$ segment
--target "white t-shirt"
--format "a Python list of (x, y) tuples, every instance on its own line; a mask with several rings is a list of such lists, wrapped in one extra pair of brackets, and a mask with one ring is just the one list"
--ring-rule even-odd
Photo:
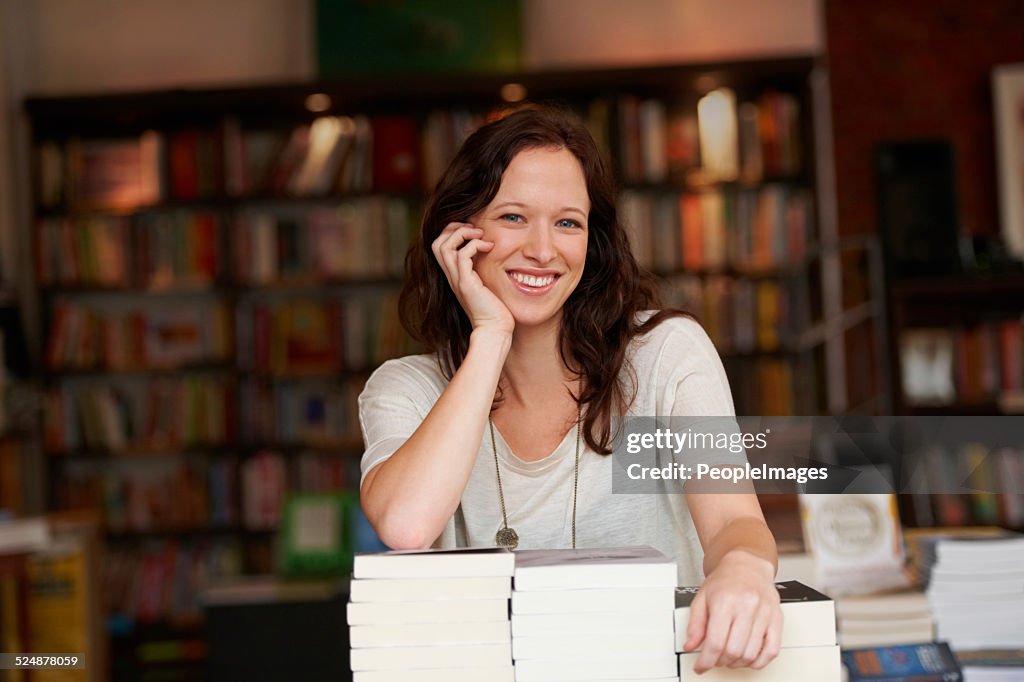
[[(612, 455), (602, 456), (588, 449), (583, 439), (581, 449), (576, 521), (577, 548), (651, 545), (677, 561), (680, 585), (701, 584), (703, 553), (683, 494), (612, 494)], [(700, 325), (687, 317), (668, 318), (647, 334), (634, 339), (627, 353), (637, 379), (638, 393), (626, 416), (733, 416), (734, 408), (725, 372), (715, 348)], [(570, 547), (576, 430), (572, 428), (549, 456), (529, 463), (514, 456), (496, 427), (495, 434), (509, 525), (519, 534), (521, 549)], [(361, 462), (362, 476), (392, 455), (418, 427), (447, 385), (434, 355), (413, 355), (385, 362), (372, 374), (359, 398), (359, 415), (366, 449)], [(491, 546), (502, 521), (490, 435), (486, 427), (475, 465), (462, 496), (461, 505), (436, 543), (436, 547)]]

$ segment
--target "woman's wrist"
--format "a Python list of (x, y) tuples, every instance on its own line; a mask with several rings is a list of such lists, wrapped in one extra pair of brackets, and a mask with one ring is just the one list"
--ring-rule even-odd
[(476, 327), (471, 333), (469, 347), (471, 350), (475, 348), (483, 348), (500, 351), (503, 358), (507, 353), (511, 346), (512, 338), (512, 334), (511, 330), (506, 330), (495, 327), (487, 327)]
[(741, 548), (737, 548), (728, 551), (721, 557), (716, 568), (726, 564), (733, 564), (742, 567), (744, 571), (751, 571), (763, 578), (769, 581), (774, 581), (777, 570), (775, 563), (768, 559), (753, 552)]

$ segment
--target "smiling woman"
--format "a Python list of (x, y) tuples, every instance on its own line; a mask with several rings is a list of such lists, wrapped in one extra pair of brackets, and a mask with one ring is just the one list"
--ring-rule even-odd
[(487, 207), (468, 221), (478, 230), (480, 241), (494, 245), (474, 257), (474, 269), (485, 288), (493, 292), (509, 310), (520, 329), (542, 325), (551, 325), (556, 332), (560, 323), (562, 307), (581, 279), (586, 258), (588, 236), (587, 225), (590, 203), (581, 166), (574, 155), (564, 148), (556, 150), (538, 148), (525, 150), (514, 157), (506, 170), (498, 193)]
[(782, 619), (774, 584), (776, 549), (754, 494), (717, 495), (681, 490), (659, 495), (612, 495), (612, 420), (620, 416), (685, 415), (732, 416), (733, 406), (722, 363), (702, 328), (682, 311), (662, 310), (652, 279), (639, 270), (617, 217), (611, 184), (592, 138), (576, 116), (558, 109), (528, 106), (483, 127), (469, 137), (441, 179), (425, 211), (421, 233), (407, 256), (408, 277), (401, 298), (402, 324), (429, 352), (386, 362), (371, 376), (358, 402), (366, 448), (362, 462), (361, 500), (367, 516), (384, 542), (395, 548), (448, 547), (502, 544), (524, 548), (654, 546), (676, 560), (682, 585), (704, 584), (693, 604), (687, 646), (704, 646), (697, 670), (719, 665), (763, 667), (777, 653)]

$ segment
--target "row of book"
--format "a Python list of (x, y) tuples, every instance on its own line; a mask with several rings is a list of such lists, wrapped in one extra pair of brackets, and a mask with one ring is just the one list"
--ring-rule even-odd
[(308, 298), (299, 296), (267, 297), (251, 297), (241, 300), (236, 308), (237, 365), (242, 369), (284, 375), (293, 374), (316, 375), (333, 372), (342, 368), (363, 369), (379, 364), (389, 358), (405, 355), (415, 348), (399, 322), (397, 308), (397, 296), (394, 292), (366, 291), (361, 296)]
[(141, 214), (131, 217), (112, 215), (94, 215), (74, 217), (42, 217), (36, 225), (36, 266), (38, 282), (43, 285), (129, 287), (151, 290), (204, 287), (214, 284), (225, 271), (220, 243), (224, 230), (221, 215), (208, 211), (169, 211)]
[(231, 442), (236, 431), (235, 397), (231, 381), (219, 376), (197, 373), (178, 377), (154, 378), (120, 377), (105, 380), (71, 379), (47, 391), (44, 398), (44, 445), (50, 452), (73, 452), (83, 448), (116, 452), (148, 450), (163, 451)]
[(786, 350), (801, 350), (807, 346), (802, 340), (813, 325), (822, 320), (819, 273), (815, 267), (807, 272), (780, 279), (763, 279), (751, 280), (720, 275), (705, 277), (678, 275), (663, 279), (661, 286), (665, 301), (670, 306), (682, 308), (696, 315), (719, 351), (723, 355)]
[(202, 616), (201, 592), (203, 586), (213, 579), (242, 575), (244, 565), (241, 545), (235, 540), (213, 540), (185, 543), (169, 541), (141, 547), (108, 548), (104, 553), (101, 596), (104, 602), (104, 610), (112, 623), (123, 622), (130, 628), (132, 623), (148, 623), (163, 622), (186, 625), (198, 622)]
[(232, 357), (232, 319), (225, 301), (215, 298), (194, 299), (187, 301), (166, 299), (155, 304), (138, 300), (63, 298), (53, 303), (45, 357), (47, 367), (52, 370), (97, 369), (124, 371), (181, 367), (206, 363), (224, 363)]
[[(738, 101), (736, 93), (721, 87), (696, 102), (667, 102), (661, 99), (624, 95), (613, 101), (598, 100), (590, 104), (586, 117), (594, 137), (607, 148), (607, 158), (617, 159), (622, 179), (628, 183), (735, 181), (757, 182), (765, 178), (796, 176), (803, 170), (803, 153), (800, 133), (802, 124), (799, 102), (793, 94), (776, 91), (765, 91), (755, 98)], [(618, 145), (610, 145), (607, 140), (617, 137)]]
[(252, 379), (239, 383), (217, 375), (194, 373), (179, 377), (119, 377), (104, 380), (70, 379), (46, 393), (44, 408), (45, 423), (44, 442), (49, 452), (70, 454), (84, 449), (117, 453), (158, 453), (206, 447), (226, 447), (233, 443), (252, 445), (271, 443), (300, 447), (351, 449), (359, 442), (357, 399), (364, 382), (360, 379), (333, 380), (329, 378), (272, 382)]
[(915, 524), (921, 526), (1001, 525), (1012, 528), (1024, 528), (1024, 448), (993, 448), (979, 443), (958, 448), (930, 448), (905, 465), (916, 468), (918, 479), (926, 483), (929, 494), (915, 494), (912, 499), (912, 507)]
[(162, 131), (150, 130), (137, 137), (103, 138), (72, 138), (66, 142), (46, 141), (37, 147), (39, 203), (44, 208), (131, 210), (164, 202), (189, 201), (225, 197), (319, 196), (369, 193), (417, 193), (432, 186), (466, 136), (482, 122), (482, 115), (463, 111), (436, 111), (422, 120), (407, 115), (355, 116), (324, 116), (292, 127), (248, 128), (235, 117), (226, 117), (219, 125)]
[(365, 383), (359, 379), (336, 381), (325, 379), (296, 381), (247, 381), (241, 385), (239, 393), (239, 411), (242, 438), (250, 442), (307, 444), (321, 447), (351, 447), (360, 440), (357, 399)]
[[(186, 201), (225, 196), (318, 196), (373, 192), (406, 193), (431, 189), (464, 139), (490, 115), (462, 110), (438, 110), (420, 119), (410, 115), (346, 116), (327, 115), (287, 128), (251, 128), (235, 117), (226, 117), (219, 125), (147, 132), (137, 137), (105, 138), (72, 138), (66, 142), (44, 141), (37, 147), (39, 203), (43, 208), (104, 209), (128, 210), (167, 201)], [(793, 94), (771, 91), (738, 104), (734, 92), (720, 88), (693, 106), (628, 95), (591, 101), (585, 116), (609, 159), (617, 160), (622, 179), (629, 183), (683, 181), (703, 166), (702, 179), (757, 181), (764, 177), (792, 176), (802, 170), (799, 103)]]
[[(131, 216), (103, 215), (40, 218), (36, 228), (38, 282), (50, 286), (93, 286), (150, 290), (206, 288), (225, 281), (238, 285), (311, 284), (342, 280), (401, 277), (405, 254), (415, 225), (408, 201), (395, 197), (369, 196), (343, 201), (329, 207), (247, 209), (236, 214), (227, 230), (228, 220), (218, 212), (198, 210), (152, 211)], [(225, 244), (230, 244), (232, 263), (225, 256)]]
[(404, 271), (404, 258), (414, 228), (408, 201), (392, 197), (372, 196), (347, 201), (336, 206), (303, 210), (246, 210), (236, 217), (232, 230), (232, 245), (234, 256), (234, 282), (261, 285), (295, 281), (309, 282), (380, 277), (400, 277)]
[(745, 357), (725, 358), (724, 366), (728, 376), (737, 414), (749, 416), (813, 415), (827, 413), (825, 384), (823, 374), (823, 348), (819, 348), (786, 358), (764, 357)]
[(763, 273), (800, 265), (813, 246), (813, 203), (809, 190), (792, 185), (769, 184), (756, 187), (731, 186), (711, 188), (697, 192), (626, 190), (620, 193), (618, 201), (620, 218), (629, 232), (634, 254), (641, 266), (656, 272), (733, 270), (739, 273)]
[[(352, 667), (355, 682), (426, 682), (488, 679), (524, 682), (548, 682), (552, 680), (657, 680), (663, 682), (698, 679), (693, 670), (701, 651), (683, 651), (695, 587), (676, 589), (676, 563), (649, 547), (568, 550), (523, 550), (513, 553), (497, 549), (408, 552), (356, 555), (348, 609)], [(831, 599), (795, 581), (777, 584), (783, 605), (784, 624), (780, 655), (760, 673), (716, 667), (698, 678), (723, 681), (743, 679), (839, 681), (840, 673), (839, 649), (835, 640), (835, 609)]]
[(285, 496), (292, 491), (315, 492), (344, 490), (354, 484), (356, 461), (339, 454), (319, 452), (302, 452), (287, 456), (275, 451), (261, 451), (250, 457), (210, 456), (192, 452), (188, 457), (170, 456), (137, 457), (108, 460), (74, 460), (63, 463), (56, 490), (56, 507), (68, 510), (89, 509), (101, 512), (105, 529), (115, 534), (243, 528), (253, 530), (274, 529), (279, 521)]
[(904, 329), (900, 337), (900, 354), (903, 394), (909, 403), (920, 405), (938, 405), (954, 403), (981, 403), (1005, 396), (1024, 396), (1024, 317), (1015, 317), (971, 326), (957, 327)]

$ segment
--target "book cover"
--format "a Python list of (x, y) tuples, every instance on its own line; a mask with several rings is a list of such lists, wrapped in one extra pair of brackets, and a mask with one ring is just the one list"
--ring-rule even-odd
[(357, 554), (354, 561), (353, 579), (375, 578), (451, 578), (497, 576), (511, 576), (516, 566), (516, 556), (505, 548), (468, 548), (444, 550), (402, 550), (379, 553)]
[(960, 666), (948, 645), (944, 641), (914, 645), (882, 647), (842, 651), (842, 661), (849, 676), (849, 682), (960, 682), (963, 678)]
[(373, 189), (382, 192), (414, 192), (421, 186), (419, 150), (421, 146), (415, 118), (404, 116), (380, 116), (371, 119), (372, 139), (372, 155)]
[(523, 550), (515, 553), (515, 569), (514, 586), (516, 590), (578, 589), (608, 587), (674, 587), (677, 579), (676, 563), (654, 548), (642, 546), (624, 548), (561, 550)]

